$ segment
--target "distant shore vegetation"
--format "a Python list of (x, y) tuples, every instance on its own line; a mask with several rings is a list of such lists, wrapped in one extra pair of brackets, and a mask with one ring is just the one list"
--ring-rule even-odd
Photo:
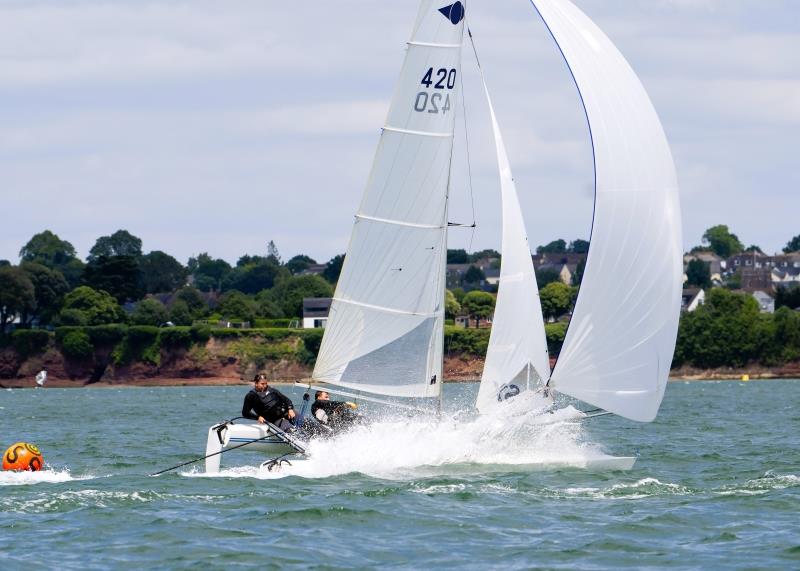
[[(299, 331), (304, 298), (332, 296), (345, 259), (342, 253), (322, 263), (303, 253), (284, 260), (273, 241), (266, 244), (264, 253), (244, 254), (233, 264), (203, 252), (182, 263), (161, 249), (144, 253), (141, 239), (124, 230), (98, 238), (85, 260), (79, 259), (74, 246), (47, 229), (33, 236), (21, 249), (19, 263), (0, 260), (0, 345), (26, 357), (55, 347), (70, 359), (88, 358), (99, 346), (110, 347), (115, 363), (155, 362), (168, 347), (189, 348), (205, 344), (211, 337), (231, 339), (259, 338), (272, 349), (260, 349), (242, 342), (242, 351), (258, 354), (258, 359), (291, 358), (307, 365), (314, 362), (322, 331)], [(712, 367), (741, 367), (753, 362), (772, 367), (800, 359), (800, 282), (770, 289), (768, 293), (774, 300), (774, 312), (765, 313), (750, 291), (743, 289), (741, 268), (712, 276), (712, 265), (703, 258), (704, 251), (723, 259), (747, 252), (763, 254), (757, 245), (746, 247), (724, 224), (707, 229), (701, 244), (687, 253), (686, 286), (705, 290), (704, 304), (682, 315), (673, 366)], [(497, 287), (487, 275), (499, 273), (501, 254), (491, 249), (473, 253), (448, 249), (448, 287), (445, 300), (447, 327), (444, 347), (449, 353), (485, 356)], [(569, 242), (559, 239), (537, 248), (534, 258), (550, 262), (536, 267), (549, 349), (554, 357), (559, 352), (581, 283), (589, 242), (579, 239)], [(800, 234), (788, 241), (783, 253), (792, 255), (800, 250)], [(551, 262), (561, 256), (567, 275)]]

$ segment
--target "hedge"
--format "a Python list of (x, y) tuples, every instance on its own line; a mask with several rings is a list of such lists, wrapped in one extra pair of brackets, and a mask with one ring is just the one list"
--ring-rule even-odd
[(192, 331), (190, 327), (169, 327), (167, 328), (162, 328), (159, 333), (159, 342), (161, 347), (178, 348), (178, 347), (189, 348), (194, 341)]
[(298, 321), (297, 318), (292, 319), (288, 318), (275, 318), (271, 319), (255, 319), (252, 324), (257, 328), (289, 328), (290, 324), (294, 321)]
[[(485, 357), (491, 332), (490, 328), (473, 329), (449, 326), (445, 326), (445, 334), (444, 349), (446, 354), (462, 354), (481, 357)], [(564, 340), (567, 324), (563, 323), (545, 324), (548, 349), (551, 355), (555, 356), (559, 353)]]
[(86, 359), (92, 356), (94, 351), (94, 347), (89, 336), (86, 331), (82, 328), (75, 327), (63, 334), (60, 343), (61, 349), (65, 356), (75, 359)]

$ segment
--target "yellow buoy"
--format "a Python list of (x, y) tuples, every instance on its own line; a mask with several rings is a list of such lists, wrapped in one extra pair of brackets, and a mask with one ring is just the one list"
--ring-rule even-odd
[(750, 378), (749, 374), (743, 374), (741, 377), (741, 381), (749, 381), (750, 379)]
[(7, 449), (3, 455), (3, 470), (22, 471), (38, 471), (42, 469), (43, 465), (43, 457), (38, 447), (34, 444), (22, 442), (17, 442)]

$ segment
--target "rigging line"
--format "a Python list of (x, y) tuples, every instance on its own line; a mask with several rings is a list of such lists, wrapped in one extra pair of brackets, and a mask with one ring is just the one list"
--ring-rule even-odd
[[(466, 155), (468, 175), (468, 184), (470, 195), (470, 199), (472, 215), (472, 229), (468, 251), (472, 251), (476, 225), (476, 218), (474, 200), (474, 191), (472, 181), (472, 175), (470, 155), (468, 130), (467, 111), (465, 93), (463, 83), (463, 74), (459, 74), (459, 79), (461, 87), (461, 92), (463, 115), (464, 133), (465, 139)], [(467, 28), (471, 43), (472, 39), (471, 31)], [(473, 49), (474, 51), (474, 42)]]

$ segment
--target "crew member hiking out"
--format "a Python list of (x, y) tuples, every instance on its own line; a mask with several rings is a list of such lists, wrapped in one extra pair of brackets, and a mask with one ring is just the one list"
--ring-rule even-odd
[(315, 395), (315, 401), (311, 408), (312, 414), (317, 421), (324, 425), (336, 430), (350, 426), (359, 420), (360, 416), (353, 411), (358, 406), (353, 402), (331, 401), (328, 392), (324, 391), (317, 391)]
[(254, 379), (254, 388), (245, 397), (242, 410), (242, 416), (249, 419), (256, 420), (260, 423), (270, 422), (286, 432), (295, 430), (290, 421), (296, 417), (292, 401), (278, 390), (269, 386), (266, 375), (262, 374), (257, 374)]

